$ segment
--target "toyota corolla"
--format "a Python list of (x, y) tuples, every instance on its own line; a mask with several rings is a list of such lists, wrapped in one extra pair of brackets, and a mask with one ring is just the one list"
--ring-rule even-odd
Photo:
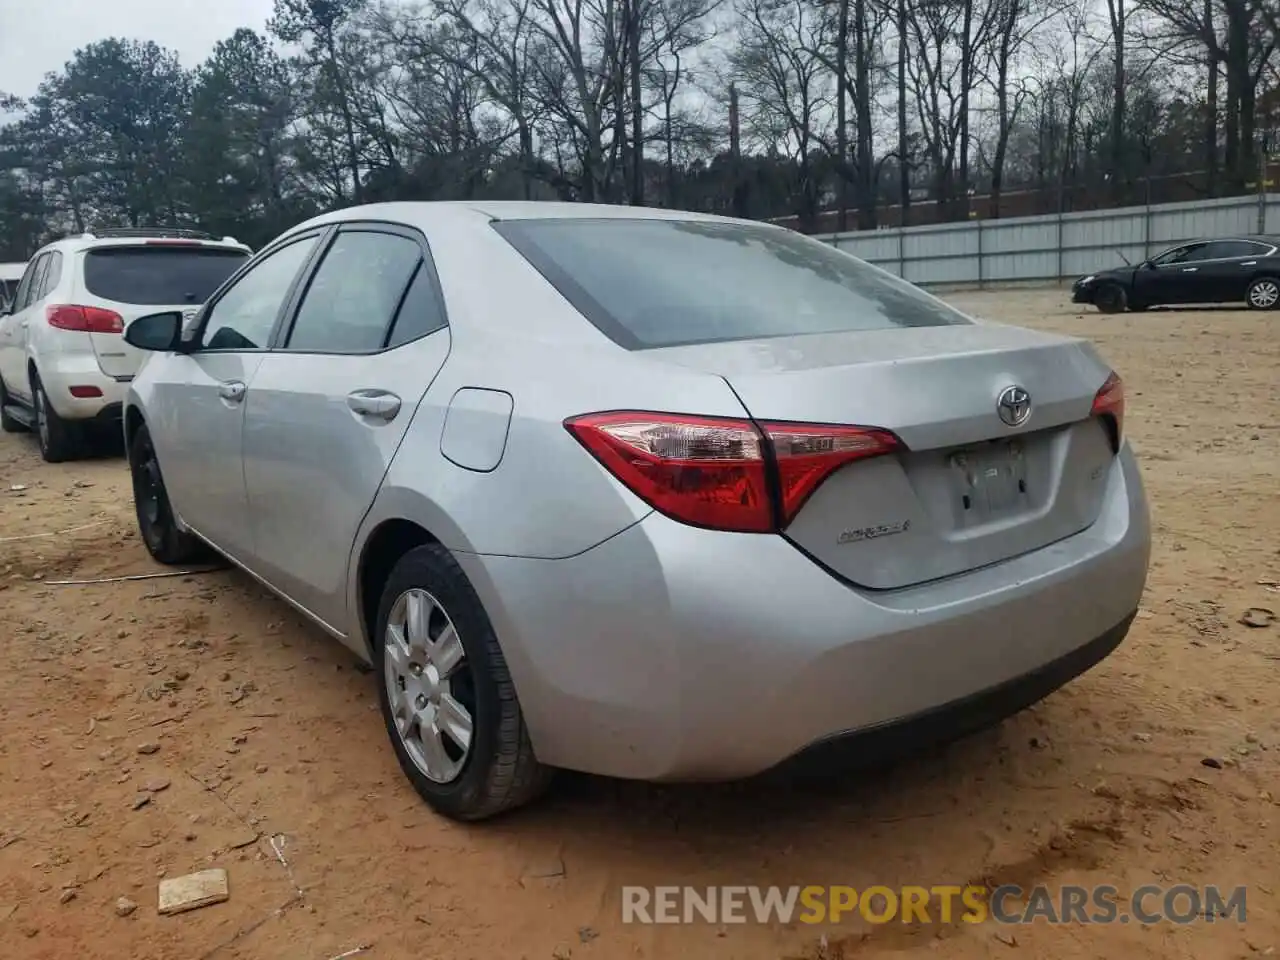
[(1150, 545), (1147, 503), (1125, 432), (1124, 384), (1085, 341), (975, 320), (877, 267), (780, 227), (679, 212), (585, 205), (474, 202), (378, 204), (329, 213), (288, 231), (234, 274), (191, 319), (165, 312), (132, 322), (125, 339), (153, 354), (127, 392), (125, 428), (141, 535), (158, 561), (181, 564), (212, 548), (260, 580), (375, 667), (383, 718), (399, 763), (415, 788), (442, 815), (474, 821), (530, 801), (558, 767), (650, 781), (737, 779), (840, 746), (865, 759), (956, 736), (1034, 703), (1107, 656), (1124, 638), (1144, 590)]

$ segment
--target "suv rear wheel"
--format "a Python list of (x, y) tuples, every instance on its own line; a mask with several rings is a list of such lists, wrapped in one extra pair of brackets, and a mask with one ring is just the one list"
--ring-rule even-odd
[(31, 382), (36, 432), (42, 456), (46, 462), (57, 463), (73, 459), (81, 454), (82, 440), (79, 425), (61, 418), (52, 407), (38, 374), (33, 373)]

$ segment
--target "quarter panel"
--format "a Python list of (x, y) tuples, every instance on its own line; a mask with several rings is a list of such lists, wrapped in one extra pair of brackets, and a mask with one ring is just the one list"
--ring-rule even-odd
[[(450, 358), (423, 400), (386, 479), (387, 487), (418, 490), (450, 518), (453, 535), (431, 530), (448, 548), (473, 552), (549, 558), (569, 556), (590, 548), (650, 512), (650, 507), (617, 482), (567, 431), (562, 422), (572, 415), (620, 408), (697, 413), (713, 416), (744, 416), (744, 409), (720, 377), (652, 363), (613, 346), (574, 348), (515, 337), (497, 341), (474, 331), (458, 332)], [(496, 469), (483, 473), (459, 467), (440, 452), (448, 407), (455, 394), (466, 387), (505, 391), (515, 399), (502, 460)]]

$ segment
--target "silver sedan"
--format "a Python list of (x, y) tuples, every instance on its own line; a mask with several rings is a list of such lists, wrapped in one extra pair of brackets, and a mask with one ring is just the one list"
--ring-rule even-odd
[(244, 568), (375, 667), (386, 728), (403, 771), (433, 808), (453, 818), (479, 820), (533, 799), (556, 767), (649, 780), (735, 779), (840, 748), (859, 759), (902, 752), (991, 723), (1041, 698), (1105, 657), (1126, 635), (1146, 580), (1151, 536), (1142, 483), (1124, 434), (1124, 384), (1084, 341), (973, 320), (902, 280), (824, 244), (777, 227), (689, 213), (591, 205), (465, 202), (376, 204), (328, 213), (286, 232), (231, 277), (193, 318), (166, 312), (132, 321), (124, 339), (153, 353), (128, 391), (124, 425), (141, 534), (158, 561), (180, 564), (211, 548)]

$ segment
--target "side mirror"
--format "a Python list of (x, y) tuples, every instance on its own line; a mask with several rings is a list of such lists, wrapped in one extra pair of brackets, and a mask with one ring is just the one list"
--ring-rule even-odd
[(1146, 270), (1150, 270), (1155, 269), (1155, 265), (1151, 260), (1146, 260), (1140, 265), (1140, 269)]
[(146, 315), (135, 320), (126, 327), (124, 334), (125, 342), (139, 349), (160, 352), (170, 352), (178, 349), (182, 323), (182, 314), (176, 311)]
[(10, 315), (12, 311), (10, 303), (0, 298), (0, 317), (6, 316)]

